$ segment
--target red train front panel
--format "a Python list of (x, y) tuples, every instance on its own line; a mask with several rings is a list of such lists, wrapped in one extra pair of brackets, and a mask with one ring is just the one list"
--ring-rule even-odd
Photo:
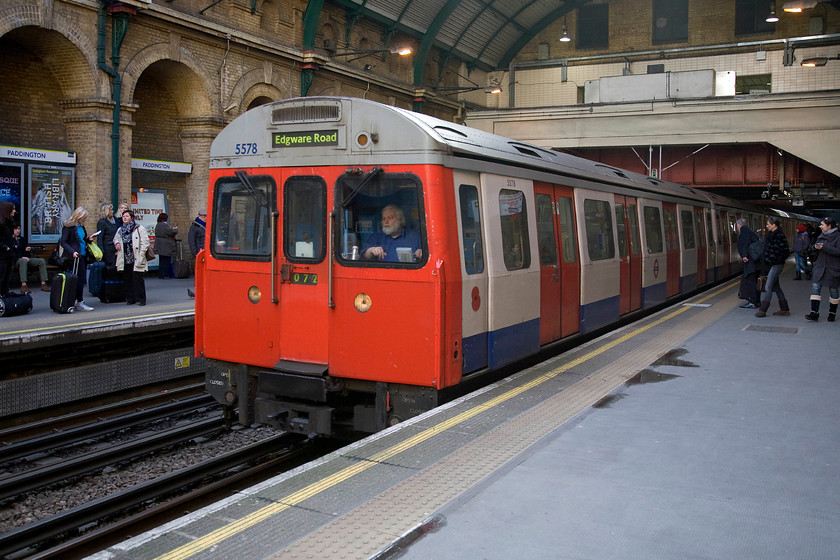
[[(447, 239), (458, 239), (450, 230), (455, 215), (445, 202), (452, 189), (441, 189), (447, 175), (443, 169), (432, 166), (382, 166), (349, 172), (344, 168), (286, 168), (212, 172), (215, 204), (204, 267), (202, 351), (205, 357), (266, 368), (309, 367), (336, 377), (418, 385), (439, 388), (460, 380), (459, 336), (460, 308), (447, 300), (447, 283), (458, 282), (457, 245)], [(405, 233), (389, 246), (390, 255), (374, 256), (370, 248), (382, 245), (383, 211), (386, 207), (398, 209)], [(277, 238), (272, 272), (271, 233)]]

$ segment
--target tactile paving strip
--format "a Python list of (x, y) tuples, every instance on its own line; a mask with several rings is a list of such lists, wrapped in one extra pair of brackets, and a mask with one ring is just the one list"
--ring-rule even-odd
[[(617, 388), (661, 356), (729, 311), (737, 298), (733, 295), (704, 310), (689, 321), (681, 321), (652, 339), (549, 399), (484, 434), (438, 462), (388, 489), (369, 501), (282, 550), (267, 557), (272, 560), (317, 558), (364, 559), (380, 554), (424, 522), (435, 512), (560, 426)], [(589, 353), (546, 375), (554, 376), (588, 359), (594, 353)], [(663, 322), (682, 310), (678, 310), (652, 324)], [(541, 377), (524, 385), (535, 386)], [(620, 338), (610, 344), (616, 345), (621, 342)]]

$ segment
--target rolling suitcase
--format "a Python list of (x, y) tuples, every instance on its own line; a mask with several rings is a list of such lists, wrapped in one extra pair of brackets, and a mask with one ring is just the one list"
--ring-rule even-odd
[(33, 301), (32, 296), (28, 293), (16, 292), (12, 291), (5, 296), (0, 296), (0, 317), (9, 317), (26, 314), (33, 309)]
[(103, 280), (103, 272), (105, 268), (105, 264), (101, 261), (97, 261), (90, 265), (88, 273), (88, 290), (91, 295), (98, 296), (100, 292)]
[(178, 258), (173, 263), (173, 276), (176, 278), (189, 278), (190, 274), (190, 267), (189, 262), (183, 259), (182, 244), (180, 240), (176, 240), (178, 248)]
[[(76, 292), (79, 280), (77, 274), (69, 272), (62, 272), (55, 275), (50, 294), (50, 306), (52, 310), (58, 313), (71, 313), (75, 311), (75, 305)], [(74, 266), (74, 271), (78, 271), (78, 259), (75, 259)]]
[(98, 296), (101, 302), (106, 303), (122, 302), (125, 301), (125, 285), (123, 279), (122, 273), (114, 268), (105, 268), (102, 274), (102, 284)]

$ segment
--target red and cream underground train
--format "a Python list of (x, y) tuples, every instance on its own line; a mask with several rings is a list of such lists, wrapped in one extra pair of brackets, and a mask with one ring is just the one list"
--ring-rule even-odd
[[(739, 272), (734, 221), (744, 215), (756, 229), (764, 226), (762, 213), (735, 201), (415, 113), (357, 98), (314, 97), (280, 101), (252, 109), (231, 122), (211, 144), (207, 245), (197, 261), (196, 354), (208, 358), (207, 389), (223, 404), (238, 408), (241, 423), (258, 422), (295, 432), (329, 434), (344, 430), (372, 432), (435, 407), (440, 391), (474, 375), (529, 357), (550, 344), (612, 325), (624, 317)], [(404, 216), (403, 228), (382, 233), (382, 214), (386, 206)], [(389, 257), (368, 259), (367, 246), (390, 245)]]

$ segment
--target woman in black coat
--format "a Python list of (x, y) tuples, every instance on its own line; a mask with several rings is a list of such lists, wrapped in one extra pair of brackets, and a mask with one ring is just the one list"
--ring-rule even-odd
[(816, 322), (819, 318), (819, 309), (821, 301), (821, 288), (824, 286), (829, 288), (829, 311), (827, 320), (834, 323), (840, 299), (840, 232), (834, 219), (826, 218), (820, 221), (820, 233), (814, 246), (819, 252), (813, 267), (813, 279), (812, 290), (810, 298), (811, 311), (805, 318)]
[(14, 246), (13, 234), (15, 225), (14, 216), (16, 212), (14, 204), (10, 201), (2, 201), (0, 204), (0, 295), (4, 296), (9, 294), (11, 276), (14, 263), (13, 252), (13, 244)]
[(769, 217), (766, 222), (767, 232), (765, 239), (765, 248), (762, 258), (762, 272), (767, 278), (759, 309), (754, 315), (758, 317), (765, 317), (770, 305), (773, 293), (777, 295), (779, 300), (780, 310), (772, 314), (785, 316), (790, 315), (788, 303), (780, 285), (779, 279), (785, 262), (790, 253), (790, 249), (785, 235), (780, 226), (780, 220), (775, 217)]
[(100, 218), (97, 223), (97, 230), (101, 232), (97, 237), (97, 243), (103, 252), (103, 256), (102, 260), (106, 267), (111, 270), (115, 269), (116, 250), (113, 244), (113, 239), (122, 222), (118, 223), (114, 216), (113, 204), (101, 204), (100, 211)]

